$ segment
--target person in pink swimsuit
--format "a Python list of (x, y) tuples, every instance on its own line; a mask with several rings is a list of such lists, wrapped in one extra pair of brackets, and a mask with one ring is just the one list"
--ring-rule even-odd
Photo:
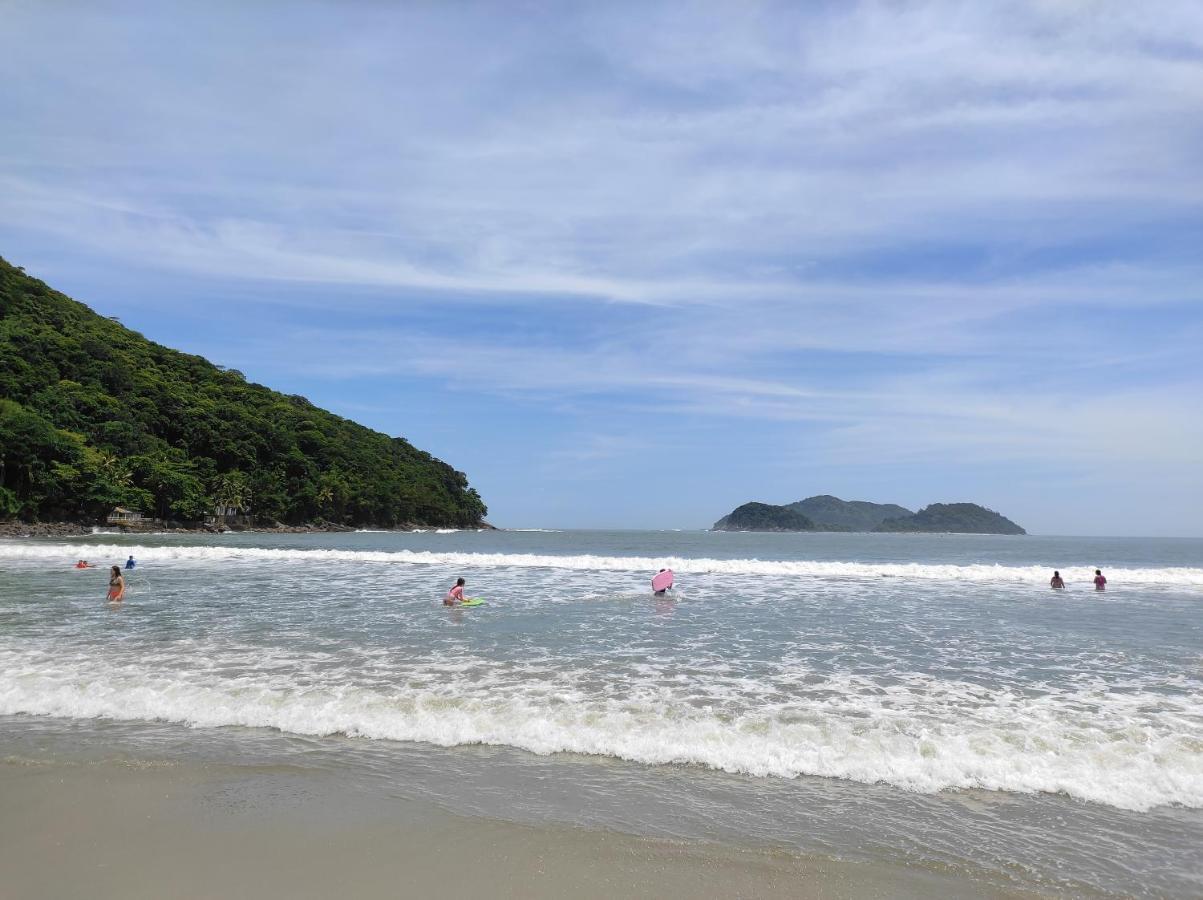
[(1101, 570), (1096, 569), (1094, 580), (1095, 589), (1098, 591), (1103, 591), (1106, 589), (1107, 579), (1102, 575)]
[(463, 591), (466, 580), (462, 577), (457, 578), (455, 586), (449, 590), (443, 601), (444, 605), (451, 606), (461, 604), (464, 600)]

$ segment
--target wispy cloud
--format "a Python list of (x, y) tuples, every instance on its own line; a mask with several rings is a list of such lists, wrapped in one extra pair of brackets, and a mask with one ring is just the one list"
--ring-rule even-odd
[[(1155, 14), (1129, 3), (1034, 1), (1003, 6), (944, 2), (818, 4), (609, 4), (579, 7), (285, 3), (181, 5), (154, 10), (119, 2), (77, 9), (32, 2), (8, 4), (0, 76), (0, 239), (51, 266), (69, 252), (187, 284), (242, 285), (236, 307), (212, 291), (214, 314), (245, 313), (247, 293), (274, 305), (269, 329), (231, 341), (264, 369), (339, 382), (406, 375), (450, 391), (588, 403), (603, 420), (562, 453), (594, 454), (628, 439), (617, 418), (651, 408), (678, 422), (726, 417), (803, 429), (811, 459), (940, 461), (955, 458), (1186, 468), (1199, 437), (1194, 399), (1203, 382), (1196, 349), (1203, 332), (1203, 131), (1203, 10), (1196, 2), (1164, 2)], [(318, 331), (280, 322), (281, 309), (333, 315)], [(338, 319), (337, 310), (372, 317), (369, 327)]]

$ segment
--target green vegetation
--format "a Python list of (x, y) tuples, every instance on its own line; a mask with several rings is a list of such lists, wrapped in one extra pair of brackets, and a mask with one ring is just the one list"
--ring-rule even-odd
[(1023, 528), (998, 513), (973, 503), (934, 503), (910, 516), (887, 519), (874, 530), (881, 532), (971, 533), (978, 534), (1000, 534), (1021, 535), (1027, 533)]
[(242, 374), (157, 344), (59, 293), (0, 259), (0, 519), (95, 521), (115, 506), (126, 506), (163, 519), (195, 523), (218, 507), (252, 511), (257, 524), (316, 522), (389, 527), (408, 523), (465, 527), (479, 524), (487, 509), (465, 475), (400, 438), (392, 438), (315, 407), (302, 397), (285, 395), (246, 381)]
[(820, 495), (786, 505), (774, 505), (755, 502), (744, 504), (714, 524), (713, 531), (849, 531), (1003, 534), (1027, 534), (1022, 527), (993, 511), (972, 503), (933, 504), (915, 513), (895, 504), (876, 504), (863, 501), (844, 501), (829, 495)]
[(830, 495), (818, 495), (787, 505), (788, 507), (810, 518), (818, 529), (830, 530), (871, 531), (887, 519), (914, 515), (912, 511), (895, 504), (880, 504), (863, 501), (846, 501)]
[(787, 507), (754, 502), (750, 502), (740, 506), (714, 524), (711, 530), (720, 531), (807, 531), (816, 529), (814, 523), (804, 515)]

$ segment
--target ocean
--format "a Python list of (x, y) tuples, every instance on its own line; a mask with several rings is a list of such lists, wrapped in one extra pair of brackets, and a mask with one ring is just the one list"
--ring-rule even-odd
[[(788, 534), (619, 531), (430, 531), (417, 533), (130, 535), (0, 541), (0, 758), (216, 760), (334, 770), (370, 789), (435, 803), (457, 814), (934, 868), (1004, 887), (1073, 894), (1203, 896), (1203, 540), (950, 535)], [(106, 605), (107, 571), (71, 568), (79, 557), (105, 566), (137, 557), (125, 604)], [(440, 600), (459, 575), (484, 607), (448, 610)], [(676, 570), (676, 588), (665, 598), (652, 597), (649, 578), (662, 566)], [(1096, 566), (1109, 578), (1104, 594), (1090, 584)], [(1063, 592), (1047, 587), (1054, 568), (1067, 579)]]

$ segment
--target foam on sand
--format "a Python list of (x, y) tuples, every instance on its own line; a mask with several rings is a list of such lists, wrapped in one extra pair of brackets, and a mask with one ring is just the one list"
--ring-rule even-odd
[(675, 686), (622, 674), (592, 685), (572, 672), (536, 664), (504, 664), (473, 658), (449, 661), (436, 657), (395, 663), (380, 677), (331, 672), (315, 657), (269, 650), (252, 670), (245, 669), (243, 649), (192, 645), (182, 650), (120, 661), (84, 653), (58, 654), (46, 649), (0, 645), (0, 714), (169, 721), (202, 727), (237, 726), (266, 727), (303, 735), (342, 735), (453, 746), (474, 744), (505, 745), (540, 754), (566, 752), (607, 756), (648, 764), (689, 764), (763, 777), (823, 776), (926, 792), (954, 789), (1063, 793), (1076, 798), (1139, 811), (1168, 803), (1203, 808), (1203, 700), (1187, 691), (1172, 697), (1134, 687), (1123, 692), (1100, 687), (1019, 693), (915, 674), (882, 681), (855, 675), (833, 676), (806, 686), (779, 681), (778, 700), (765, 700), (739, 679), (714, 678)]

